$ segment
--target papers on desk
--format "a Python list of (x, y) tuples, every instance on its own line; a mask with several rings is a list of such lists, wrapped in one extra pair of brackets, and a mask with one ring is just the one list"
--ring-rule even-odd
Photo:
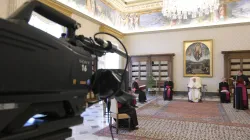
[(146, 88), (146, 85), (143, 85), (139, 86), (140, 89), (143, 90)]
[(221, 90), (221, 92), (230, 92), (227, 90)]
[(146, 85), (142, 85), (138, 87), (140, 88), (144, 87), (145, 89)]

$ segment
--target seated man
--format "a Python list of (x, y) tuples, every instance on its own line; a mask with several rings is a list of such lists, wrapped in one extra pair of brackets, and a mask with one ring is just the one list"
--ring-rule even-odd
[(173, 83), (169, 77), (167, 77), (167, 81), (165, 83), (164, 81), (164, 86), (163, 99), (166, 100), (172, 100), (173, 96), (173, 85), (174, 87)]
[(200, 78), (198, 77), (194, 77), (190, 78), (190, 80), (188, 86), (189, 90), (188, 94), (188, 98), (190, 102), (197, 102), (201, 101), (201, 92), (200, 90), (202, 85), (201, 84)]
[(135, 91), (135, 93), (139, 94), (139, 102), (143, 103), (146, 102), (147, 99), (146, 96), (145, 92), (143, 91), (142, 90), (139, 86), (138, 83), (138, 78), (135, 78), (135, 80), (132, 85), (132, 87)]
[[(130, 103), (126, 103), (122, 104), (118, 102), (118, 112), (121, 113), (125, 113), (129, 115), (131, 119), (130, 120), (131, 129), (134, 130), (138, 129), (138, 127), (136, 127), (138, 124), (137, 115), (136, 111), (134, 107), (130, 106)], [(124, 119), (120, 119), (122, 120), (119, 120), (119, 126), (124, 127), (128, 127), (128, 120)]]
[(221, 103), (230, 103), (231, 99), (230, 101), (230, 97), (229, 86), (226, 80), (226, 78), (222, 78), (222, 82), (219, 83), (219, 91), (220, 99)]

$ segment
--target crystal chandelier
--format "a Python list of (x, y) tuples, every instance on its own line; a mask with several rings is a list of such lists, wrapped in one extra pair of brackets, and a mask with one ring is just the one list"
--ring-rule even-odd
[(209, 15), (209, 14), (214, 12), (214, 11), (218, 10), (220, 2), (219, 4), (219, 1), (221, 0), (163, 0), (163, 7), (162, 12), (164, 16), (170, 19), (184, 19), (200, 17), (204, 15)]

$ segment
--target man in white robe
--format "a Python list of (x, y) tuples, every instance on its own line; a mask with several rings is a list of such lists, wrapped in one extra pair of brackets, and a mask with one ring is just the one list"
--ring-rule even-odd
[(191, 77), (188, 85), (189, 89), (189, 91), (188, 95), (189, 101), (194, 102), (199, 102), (201, 98), (201, 89), (200, 91), (202, 84), (201, 86), (201, 81), (199, 77), (192, 77), (192, 79)]

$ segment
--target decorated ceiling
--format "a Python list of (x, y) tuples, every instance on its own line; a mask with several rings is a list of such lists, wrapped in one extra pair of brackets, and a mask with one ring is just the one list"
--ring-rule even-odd
[(220, 4), (218, 10), (212, 12), (214, 13), (197, 15), (198, 16), (194, 18), (180, 19), (170, 19), (163, 15), (161, 11), (163, 4), (162, 0), (56, 0), (84, 14), (123, 33), (131, 33), (152, 31), (165, 30), (180, 29), (185, 28), (200, 27), (231, 24), (238, 23), (246, 23), (250, 22), (250, 0), (220, 0)]

